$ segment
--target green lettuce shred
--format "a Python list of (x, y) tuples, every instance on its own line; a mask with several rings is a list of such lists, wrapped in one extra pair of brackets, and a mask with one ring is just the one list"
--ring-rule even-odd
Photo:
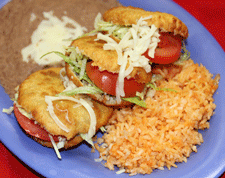
[(103, 21), (101, 17), (96, 17), (98, 18), (96, 23), (95, 24), (96, 32), (99, 31), (107, 31), (109, 35), (112, 35), (120, 39), (120, 41), (127, 32), (128, 32), (129, 28), (129, 26), (123, 26), (114, 24), (110, 22)]
[(176, 65), (182, 65), (183, 61), (185, 61), (189, 59), (190, 57), (190, 53), (186, 48), (185, 42), (183, 40), (182, 44), (182, 48), (181, 51), (182, 49), (180, 57), (176, 62), (173, 63)]
[(104, 132), (102, 133), (106, 132), (106, 130), (104, 126), (100, 127), (101, 132)]
[(177, 91), (173, 89), (169, 88), (161, 88), (154, 86), (156, 85), (152, 83), (148, 83), (147, 86), (148, 87), (150, 87), (154, 89), (155, 90), (159, 91), (163, 91), (176, 92), (177, 94)]
[[(98, 17), (96, 24), (95, 22), (95, 27), (96, 29), (94, 30), (95, 32), (100, 31), (107, 31), (109, 35), (112, 35), (120, 39), (121, 40), (128, 31), (130, 27), (131, 26), (123, 26), (114, 24), (110, 22), (106, 22), (100, 17)], [(190, 57), (190, 53), (186, 48), (185, 42), (183, 40), (182, 43), (182, 52), (180, 58), (173, 64), (178, 65), (182, 65), (182, 62), (189, 59)]]
[[(44, 54), (41, 58), (49, 54), (54, 53), (59, 56), (63, 58), (65, 62), (71, 65), (75, 73), (79, 74), (79, 78), (80, 80), (84, 80), (90, 84), (91, 84), (91, 86), (79, 87), (72, 90), (63, 92), (57, 95), (65, 95), (86, 94), (90, 94), (103, 93), (103, 91), (96, 86), (92, 82), (87, 75), (85, 70), (86, 66), (87, 58), (84, 57), (81, 53), (77, 52), (76, 48), (72, 47), (66, 47), (66, 51), (71, 55), (67, 56), (60, 52), (56, 51), (54, 51)], [(130, 27), (128, 26), (123, 26), (114, 24), (110, 22), (106, 22), (100, 18), (99, 18), (95, 24), (95, 30), (92, 31), (81, 36), (76, 39), (78, 39), (82, 37), (90, 35), (99, 31), (107, 31), (109, 35), (112, 35), (120, 39), (124, 38), (123, 37), (128, 31)], [(136, 97), (125, 98), (121, 98), (124, 100), (133, 103), (142, 107), (146, 108), (146, 104), (141, 93), (138, 93)], [(180, 57), (179, 60), (174, 63), (176, 65), (182, 65), (183, 61), (188, 60), (190, 57), (190, 53), (186, 48), (185, 44), (183, 41), (182, 48), (182, 52)], [(155, 90), (167, 91), (172, 92), (177, 92), (176, 90), (168, 88), (158, 88), (153, 82), (147, 84), (147, 87), (151, 87)]]
[(12, 113), (14, 109), (12, 105), (11, 107), (7, 108), (3, 108), (2, 111), (4, 113), (8, 114), (8, 115), (12, 114)]
[(142, 107), (146, 108), (146, 102), (145, 101), (140, 99), (140, 98), (136, 96), (136, 97), (122, 98), (123, 100), (133, 103)]
[(47, 55), (54, 53), (61, 57), (67, 62), (69, 63), (70, 59), (69, 57), (64, 55), (63, 53), (56, 51), (52, 51), (50, 52), (49, 52), (41, 56), (41, 58), (45, 57)]
[[(54, 53), (59, 56), (63, 58), (66, 63), (70, 64), (73, 68), (73, 69), (76, 73), (80, 74), (82, 66), (82, 64), (86, 65), (86, 63), (83, 63), (82, 58), (83, 60), (83, 55), (80, 54), (75, 51), (76, 49), (71, 47), (67, 49), (69, 50), (67, 51), (71, 52), (70, 56), (67, 56), (60, 52), (56, 51), (52, 51), (45, 54), (41, 57), (41, 58), (49, 54)], [(93, 85), (93, 82), (90, 80), (85, 71), (84, 72), (81, 78), (83, 80), (84, 80), (92, 85)]]
[(72, 40), (72, 41), (75, 40), (79, 39), (83, 37), (91, 35), (98, 32), (98, 29), (94, 29), (96, 30), (93, 30), (88, 33), (86, 33), (82, 35), (77, 38)]
[(85, 79), (85, 76), (86, 66), (88, 58), (86, 57), (84, 57), (84, 59), (82, 61), (80, 72), (79, 80), (80, 78), (80, 80)]
[(136, 96), (138, 96), (142, 101), (144, 98), (144, 93), (142, 92), (136, 92)]
[(94, 86), (81, 86), (83, 87), (78, 87), (74, 89), (67, 91), (62, 92), (57, 95), (61, 96), (59, 95), (65, 95), (70, 96), (78, 94), (90, 94), (103, 93), (103, 91), (98, 88)]

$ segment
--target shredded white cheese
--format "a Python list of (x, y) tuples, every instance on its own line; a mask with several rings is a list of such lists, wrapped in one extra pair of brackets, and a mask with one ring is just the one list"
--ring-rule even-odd
[(98, 158), (94, 159), (95, 162), (99, 162), (103, 161), (103, 158)]
[(116, 172), (116, 174), (120, 174), (125, 173), (126, 170), (124, 169), (120, 169), (120, 170)]
[(59, 100), (60, 97), (49, 96), (45, 96), (45, 102), (48, 104), (47, 109), (47, 110), (52, 118), (59, 127), (63, 130), (68, 133), (68, 132), (71, 130), (67, 128), (67, 126), (62, 123), (58, 118), (54, 111), (53, 102), (53, 101), (58, 100)]
[(15, 101), (13, 102), (17, 105), (16, 106), (22, 115), (23, 115), (30, 119), (33, 118), (32, 114), (27, 112), (27, 111), (20, 106), (17, 101)]
[(52, 96), (45, 96), (45, 100), (48, 105), (47, 109), (49, 112), (52, 118), (59, 127), (63, 130), (67, 132), (71, 131), (58, 119), (58, 118), (54, 112), (53, 103), (53, 101), (60, 100), (69, 100), (80, 104), (85, 107), (88, 112), (90, 116), (90, 125), (89, 130), (87, 134), (87, 139), (91, 139), (94, 135), (96, 130), (96, 116), (94, 111), (90, 104), (85, 100), (81, 98), (79, 99), (73, 98), (75, 97), (63, 96), (56, 96), (58, 97)]
[(59, 160), (60, 159), (61, 161), (61, 156), (58, 148), (52, 136), (49, 134), (49, 137), (52, 143), (54, 149)]
[[(121, 101), (121, 97), (125, 96), (124, 89), (124, 78), (129, 76), (132, 71), (134, 67), (140, 67), (144, 68), (147, 73), (151, 71), (151, 66), (149, 63), (149, 59), (142, 55), (148, 50), (149, 57), (154, 58), (154, 53), (159, 41), (159, 29), (156, 28), (155, 25), (148, 26), (146, 20), (152, 18), (151, 16), (144, 18), (140, 18), (137, 22), (137, 24), (133, 24), (128, 31), (123, 37), (119, 43), (109, 37), (109, 34), (98, 33), (97, 39), (106, 41), (107, 43), (103, 45), (104, 50), (116, 50), (118, 57), (118, 63), (120, 66), (119, 76), (117, 82), (116, 90), (116, 94), (117, 102), (120, 103)], [(130, 67), (127, 70), (126, 67), (129, 62)]]
[(68, 115), (69, 111), (68, 113), (68, 109), (63, 110), (58, 108), (57, 104), (56, 107), (56, 109), (60, 111), (61, 112), (66, 112), (66, 113), (65, 117), (68, 122), (71, 123), (71, 122)]
[(59, 142), (56, 144), (58, 149), (64, 148), (66, 140), (66, 138), (63, 138), (59, 136), (59, 138), (58, 136)]
[(88, 134), (80, 134), (80, 135), (82, 138), (84, 140), (88, 143), (94, 148), (95, 148), (92, 138), (90, 138), (89, 139)]
[[(21, 53), (23, 57), (23, 61), (27, 62), (32, 59), (37, 63), (40, 65), (56, 64), (61, 62), (62, 58), (56, 55), (52, 54), (50, 54), (40, 59), (43, 55), (51, 51), (58, 51), (64, 53), (65, 51), (63, 47), (64, 46), (69, 46), (71, 42), (70, 40), (78, 37), (84, 34), (84, 32), (88, 30), (77, 23), (77, 22), (70, 18), (66, 16), (62, 16), (62, 20), (59, 19), (55, 16), (53, 16), (53, 11), (49, 11), (51, 12), (44, 12), (43, 15), (45, 19), (41, 21), (41, 22), (37, 28), (33, 33), (31, 37), (31, 44), (21, 50)], [(35, 17), (31, 13), (31, 22)], [(73, 27), (71, 27), (67, 26), (69, 25)]]

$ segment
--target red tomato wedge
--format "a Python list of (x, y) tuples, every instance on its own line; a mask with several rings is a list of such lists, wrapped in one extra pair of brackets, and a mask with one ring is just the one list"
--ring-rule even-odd
[[(97, 66), (92, 66), (91, 63), (93, 62), (88, 62), (86, 66), (86, 72), (88, 76), (96, 86), (106, 93), (115, 96), (116, 94), (116, 85), (118, 77), (118, 74), (112, 73), (105, 70), (101, 72)], [(124, 83), (124, 87), (125, 97), (131, 97), (136, 96), (136, 92), (142, 92), (145, 86), (145, 84), (143, 83), (139, 83), (134, 79), (133, 78), (129, 79), (125, 78)]]
[[(15, 104), (14, 105), (14, 113), (16, 117), (18, 122), (22, 128), (26, 131), (26, 133), (30, 135), (45, 141), (51, 141), (49, 137), (49, 133), (38, 125), (39, 124), (35, 124), (33, 120), (31, 120), (22, 114), (21, 113), (18, 108), (17, 108)], [(58, 142), (59, 141), (57, 136), (53, 136), (54, 141)]]
[(160, 42), (158, 43), (158, 47), (156, 48), (154, 58), (149, 57), (148, 54), (148, 49), (143, 55), (147, 58), (151, 61), (151, 62), (159, 64), (167, 64), (172, 63), (178, 60), (180, 56), (181, 52), (182, 43), (182, 39), (178, 36), (174, 36), (173, 34), (166, 32), (161, 32), (160, 35)]

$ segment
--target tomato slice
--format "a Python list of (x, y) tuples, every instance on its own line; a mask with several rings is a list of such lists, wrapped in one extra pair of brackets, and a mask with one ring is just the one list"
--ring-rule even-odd
[(171, 33), (165, 32), (161, 32), (160, 35), (160, 42), (158, 43), (158, 47), (156, 48), (154, 58), (149, 57), (148, 54), (148, 49), (143, 55), (147, 58), (151, 61), (151, 62), (159, 64), (167, 64), (172, 63), (178, 60), (180, 56), (181, 52), (182, 43), (182, 39), (177, 35), (175, 36)]
[[(116, 94), (116, 85), (118, 77), (118, 74), (112, 73), (105, 70), (101, 72), (97, 66), (92, 66), (91, 63), (93, 62), (88, 62), (86, 66), (86, 72), (88, 76), (96, 86), (106, 93), (115, 96)], [(136, 96), (136, 92), (142, 92), (145, 86), (145, 83), (139, 83), (133, 78), (129, 79), (125, 78), (124, 81), (124, 87), (125, 97), (131, 97)]]
[[(42, 128), (37, 124), (34, 123), (34, 121), (28, 118), (21, 113), (15, 104), (14, 105), (14, 113), (16, 117), (18, 122), (22, 128), (26, 131), (26, 133), (30, 135), (45, 141), (51, 141), (49, 137), (49, 132), (48, 132)], [(59, 141), (57, 136), (53, 136), (54, 141), (58, 142)]]

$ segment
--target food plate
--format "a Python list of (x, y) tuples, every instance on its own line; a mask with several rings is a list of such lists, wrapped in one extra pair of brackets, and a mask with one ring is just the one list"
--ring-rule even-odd
[[(222, 118), (225, 117), (225, 111), (223, 107), (225, 104), (225, 93), (222, 91), (225, 86), (225, 82), (224, 78), (225, 74), (225, 53), (209, 32), (192, 16), (178, 5), (172, 1), (156, 0), (152, 1), (148, 0), (120, 0), (121, 3), (126, 6), (130, 5), (143, 8), (147, 10), (167, 12), (179, 17), (188, 27), (190, 36), (187, 40), (187, 48), (191, 53), (191, 57), (195, 62), (203, 64), (211, 73), (215, 74), (220, 73), (221, 77), (218, 90), (214, 96), (215, 102), (217, 106), (215, 114), (210, 121), (210, 129), (201, 131), (205, 142), (200, 146), (198, 146), (198, 153), (192, 153), (188, 159), (187, 163), (178, 163), (178, 168), (173, 168), (170, 170), (165, 169), (164, 171), (156, 170), (150, 175), (144, 176), (153, 178), (170, 177), (176, 178), (195, 177), (201, 178), (206, 177), (219, 177), (225, 170), (225, 154), (224, 150), (225, 146), (225, 123)], [(18, 124), (13, 114), (10, 115), (0, 112), (0, 129), (1, 131), (0, 138), (4, 145), (26, 164), (37, 172), (46, 177), (84, 177), (88, 178), (97, 177), (115, 177), (117, 170), (111, 171), (104, 167), (102, 164), (93, 160), (99, 156), (98, 152), (91, 153), (91, 149), (87, 144), (82, 144), (77, 148), (61, 152), (62, 160), (58, 160), (53, 149), (47, 148), (40, 145), (30, 138), (26, 136)], [(0, 111), (4, 108), (9, 108), (13, 103), (0, 85)], [(116, 176), (121, 177), (129, 177), (129, 175), (124, 173)], [(0, 1), (0, 6), (5, 5), (7, 1)], [(143, 177), (143, 175), (136, 175), (135, 178)]]

